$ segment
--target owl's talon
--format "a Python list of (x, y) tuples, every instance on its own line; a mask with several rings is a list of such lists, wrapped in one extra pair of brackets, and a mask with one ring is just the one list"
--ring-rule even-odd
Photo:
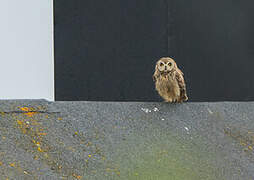
[(186, 95), (184, 95), (183, 100), (186, 101), (188, 100), (188, 96)]

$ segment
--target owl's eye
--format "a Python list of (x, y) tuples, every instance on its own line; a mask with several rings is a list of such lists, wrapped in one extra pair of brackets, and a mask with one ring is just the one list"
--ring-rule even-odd
[(170, 62), (167, 64), (170, 66), (172, 66), (172, 63)]
[(161, 66), (165, 65), (161, 62), (160, 65)]

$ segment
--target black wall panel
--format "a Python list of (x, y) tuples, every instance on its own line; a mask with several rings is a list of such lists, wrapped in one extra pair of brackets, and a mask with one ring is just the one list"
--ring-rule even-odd
[(197, 0), (193, 1), (181, 0), (137, 0), (124, 1), (110, 0), (106, 1), (90, 0), (77, 0), (73, 1), (65, 0), (54, 0), (55, 18), (55, 78), (56, 100), (91, 100), (122, 101), (156, 101), (161, 100), (155, 91), (151, 76), (153, 72), (155, 62), (162, 56), (172, 56), (184, 72), (188, 90), (191, 101), (214, 101), (237, 100), (254, 100), (254, 73), (252, 69), (254, 64), (254, 33), (253, 12), (254, 1), (249, 0), (243, 1)]

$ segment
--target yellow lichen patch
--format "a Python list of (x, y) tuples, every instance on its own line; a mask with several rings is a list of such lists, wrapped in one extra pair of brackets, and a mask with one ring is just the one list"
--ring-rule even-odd
[(82, 177), (83, 176), (77, 175), (73, 173), (72, 176), (77, 179), (81, 179)]
[[(45, 113), (42, 113), (37, 110), (35, 111), (27, 107), (20, 108), (22, 112), (11, 114), (13, 121), (15, 129), (18, 129), (21, 134), (24, 138), (22, 142), (17, 141), (18, 145), (28, 152), (33, 154), (32, 156), (34, 161), (38, 160), (46, 164), (52, 170), (60, 176), (58, 177), (65, 176), (72, 179), (85, 179), (82, 173), (84, 168), (88, 167), (88, 161), (93, 161), (97, 159), (92, 159), (97, 151), (95, 144), (86, 140), (82, 133), (76, 130), (73, 130), (72, 135), (74, 133), (75, 143), (65, 144), (61, 141), (63, 139), (60, 137), (55, 139), (54, 143), (58, 143), (55, 147), (53, 141), (47, 140), (52, 133), (48, 130), (48, 126), (44, 126), (44, 124), (47, 124), (48, 119), (44, 119), (50, 116), (50, 121), (52, 117), (56, 120), (62, 120), (62, 118), (54, 115), (49, 114), (47, 117)], [(74, 152), (79, 151), (83, 154), (82, 159), (83, 165), (76, 167), (71, 164), (66, 163), (61, 152), (64, 150), (68, 150)], [(37, 171), (31, 171), (28, 169), (24, 169), (18, 170), (18, 163), (17, 161), (13, 170), (17, 171), (21, 174), (26, 177), (31, 176)], [(85, 144), (84, 145), (82, 146), (76, 146), (76, 140)], [(37, 112), (39, 114), (34, 116), (33, 112)], [(89, 159), (87, 152), (90, 152)], [(87, 164), (84, 164), (86, 161), (87, 158)], [(7, 165), (10, 167), (9, 162)], [(84, 147), (86, 150), (83, 151)], [(86, 145), (90, 147), (84, 146)], [(73, 138), (73, 136), (70, 137)]]
[(37, 109), (43, 109), (39, 107), (36, 108), (32, 107), (18, 107), (20, 110), (28, 112), (35, 111), (37, 110), (35, 109), (39, 110)]
[(29, 121), (26, 121), (26, 122), (23, 120), (17, 120), (17, 124), (18, 124), (20, 129), (21, 129), (24, 134), (25, 134), (30, 127), (30, 125)]
[(20, 110), (25, 111), (23, 112), (27, 112), (25, 113), (24, 114), (29, 117), (34, 117), (32, 116), (36, 114), (39, 112), (33, 112), (36, 110), (34, 108), (22, 107), (20, 107)]
[(24, 124), (23, 123), (21, 120), (17, 120), (17, 123), (20, 125)]
[(31, 111), (31, 109), (27, 107), (21, 107), (19, 108), (23, 111)]
[(41, 143), (37, 141), (33, 140), (31, 141), (37, 146), (37, 150), (40, 152), (44, 152), (44, 150), (42, 150), (41, 145)]
[[(21, 131), (22, 133), (30, 136), (31, 138), (31, 140), (36, 147), (36, 150), (40, 152), (44, 152), (48, 151), (49, 147), (45, 144), (41, 143), (43, 142), (43, 136), (46, 136), (47, 134), (47, 133), (42, 131), (44, 131), (44, 128), (38, 123), (36, 119), (32, 118), (33, 119), (29, 119), (29, 121), (25, 119), (20, 120), (16, 120), (18, 127)], [(26, 110), (28, 109), (24, 109), (22, 110)]]
[(80, 179), (82, 178), (82, 176), (78, 176), (75, 178)]
[(19, 127), (24, 134), (26, 134), (28, 129), (29, 129), (30, 125), (29, 127), (29, 123), (24, 123), (24, 121), (22, 120), (17, 120), (17, 125), (18, 123)]
[(0, 166), (4, 165), (3, 164), (0, 160)]
[(23, 113), (29, 117), (34, 117), (32, 116), (38, 113), (36, 112), (26, 112), (28, 113)]
[(15, 167), (15, 163), (10, 163), (11, 168), (12, 167)]
[(46, 133), (38, 133), (38, 135), (42, 136), (46, 136), (48, 134)]
[(36, 149), (40, 152), (44, 152), (41, 148), (40, 146)]
[(63, 119), (60, 117), (57, 119), (60, 121)]
[(34, 140), (31, 141), (37, 146), (40, 146), (40, 142), (37, 142)]

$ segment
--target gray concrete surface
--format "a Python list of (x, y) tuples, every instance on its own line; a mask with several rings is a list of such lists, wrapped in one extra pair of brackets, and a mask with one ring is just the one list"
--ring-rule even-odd
[(221, 180), (254, 179), (254, 102), (187, 103), (182, 104), (119, 102), (50, 102), (42, 100), (34, 101), (28, 100), (16, 101), (0, 101), (0, 179), (50, 179), (57, 179), (112, 180), (116, 179), (125, 180), (184, 180), (212, 179)]

